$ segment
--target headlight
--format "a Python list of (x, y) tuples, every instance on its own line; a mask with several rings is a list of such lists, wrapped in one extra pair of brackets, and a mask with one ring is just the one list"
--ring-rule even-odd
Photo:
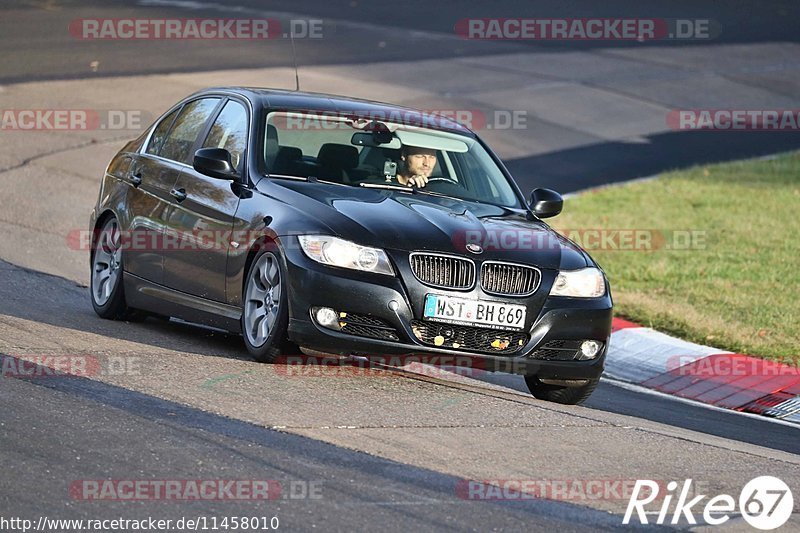
[(584, 298), (599, 297), (605, 295), (605, 280), (602, 273), (599, 269), (591, 267), (579, 270), (571, 271), (560, 271), (550, 292), (550, 296), (557, 296), (580, 297)]
[(333, 266), (389, 275), (395, 275), (394, 271), (385, 252), (381, 249), (363, 246), (336, 237), (328, 236), (304, 235), (299, 237), (300, 244), (305, 254), (310, 258), (320, 263)]

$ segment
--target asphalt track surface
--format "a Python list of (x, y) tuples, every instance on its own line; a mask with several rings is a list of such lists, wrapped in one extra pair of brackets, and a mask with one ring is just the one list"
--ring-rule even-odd
[[(281, 530), (312, 530), (350, 531), (381, 523), (385, 531), (432, 530), (521, 530), (533, 524), (537, 527), (567, 531), (614, 530), (620, 522), (620, 517), (567, 503), (538, 500), (477, 504), (456, 497), (457, 478), (424, 469), (412, 467), (300, 436), (283, 433), (78, 377), (50, 377), (38, 379), (5, 381), (0, 392), (4, 414), (2, 418), (3, 515), (37, 519), (41, 516), (77, 519), (156, 517), (161, 520), (206, 517), (278, 517)], [(138, 479), (157, 470), (161, 476), (176, 479), (270, 480), (281, 485), (281, 495), (267, 501), (171, 502), (82, 501), (69, 499), (71, 480), (96, 479)]]
[[(354, 380), (289, 380), (249, 360), (238, 338), (190, 325), (149, 319), (140, 324), (102, 322), (92, 312), (85, 289), (68, 280), (4, 264), (0, 262), (0, 352), (4, 361), (32, 354), (94, 353), (101, 359), (132, 356), (142, 361), (144, 373), (127, 376), (0, 378), (0, 516), (77, 518), (227, 516), (278, 516), (283, 530), (412, 529), (575, 531), (618, 528), (626, 502), (547, 501), (475, 502), (457, 498), (455, 486), (463, 479), (651, 478), (704, 480), (715, 490), (733, 491), (753, 476), (771, 474), (798, 488), (797, 457), (800, 452), (796, 428), (602, 383), (584, 408), (554, 407), (523, 397), (525, 383), (513, 376), (487, 375), (469, 385), (389, 370), (390, 378)], [(245, 1), (206, 3), (194, 9), (167, 2), (6, 1), (0, 27), (0, 83), (292, 65), (287, 42), (267, 50), (251, 44), (220, 45), (147, 42), (131, 47), (111, 47), (64, 37), (64, 23), (82, 17), (244, 16), (265, 10), (263, 2)], [(296, 42), (300, 65), (329, 65), (471, 57), (501, 53), (558, 52), (593, 49), (597, 43), (495, 43), (456, 41), (448, 37), (432, 47), (436, 35), (451, 34), (456, 20), (473, 16), (533, 16), (528, 3), (502, 2), (467, 7), (451, 2), (413, 2), (400, 6), (363, 2), (278, 2), (270, 2), (268, 10), (338, 20), (324, 46), (309, 40)], [(537, 176), (537, 185), (558, 185), (563, 192), (656, 173), (666, 169), (773, 153), (800, 147), (796, 134), (737, 133), (712, 136), (672, 132), (648, 135), (645, 143), (605, 142), (506, 160), (516, 176)], [(795, 3), (741, 3), (721, 14), (711, 3), (679, 2), (666, 8), (644, 3), (572, 3), (566, 14), (557, 1), (536, 4), (536, 16), (643, 16), (717, 19), (727, 29), (716, 42), (742, 44), (797, 41), (796, 22), (800, 9)], [(321, 483), (322, 499), (283, 497), (269, 502), (82, 501), (69, 494), (70, 484), (83, 479), (270, 479), (283, 485)], [(629, 43), (602, 43), (602, 47), (631, 48)], [(99, 60), (102, 66), (95, 74), (88, 65)]]

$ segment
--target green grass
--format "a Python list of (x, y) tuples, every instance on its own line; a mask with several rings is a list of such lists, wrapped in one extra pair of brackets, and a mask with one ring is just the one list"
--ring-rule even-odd
[(615, 314), (688, 340), (736, 352), (795, 363), (800, 355), (800, 151), (767, 160), (753, 160), (691, 168), (662, 175), (656, 180), (629, 184), (588, 193), (566, 201), (564, 213), (553, 220), (552, 225), (563, 232), (591, 228), (659, 230), (667, 237), (663, 240), (654, 233), (653, 244), (670, 244), (672, 231), (696, 231), (702, 237), (688, 251), (655, 246), (650, 250), (588, 250), (608, 274), (615, 303)]

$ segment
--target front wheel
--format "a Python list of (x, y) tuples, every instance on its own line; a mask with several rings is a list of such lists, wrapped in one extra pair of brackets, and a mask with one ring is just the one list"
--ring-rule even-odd
[(288, 318), (288, 301), (279, 258), (274, 252), (264, 251), (255, 257), (248, 272), (244, 289), (243, 308), (241, 322), (242, 333), (246, 347), (255, 360), (264, 363), (274, 362), (281, 354), (282, 348), (286, 341)]
[(97, 314), (103, 318), (115, 320), (142, 320), (144, 314), (127, 306), (123, 284), (123, 262), (120, 229), (117, 219), (112, 217), (105, 222), (100, 232), (95, 246), (92, 252), (90, 290), (92, 306)]
[(538, 399), (563, 404), (574, 405), (582, 403), (593, 393), (599, 382), (599, 378), (587, 380), (585, 384), (577, 386), (563, 386), (544, 383), (536, 376), (525, 376), (525, 380), (528, 388), (532, 395)]

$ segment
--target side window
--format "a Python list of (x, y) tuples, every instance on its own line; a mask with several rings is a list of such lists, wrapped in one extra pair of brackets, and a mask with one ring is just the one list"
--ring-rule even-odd
[(165, 138), (174, 120), (181, 108), (178, 108), (165, 117), (156, 127), (151, 137), (148, 145), (146, 151), (147, 154), (158, 155)]
[(211, 114), (219, 102), (219, 98), (207, 98), (193, 101), (184, 106), (180, 114), (175, 121), (163, 144), (159, 156), (190, 165), (193, 157), (191, 150), (198, 136), (202, 130)]
[(214, 122), (203, 144), (202, 148), (223, 148), (231, 153), (233, 165), (241, 172), (244, 159), (244, 153), (247, 146), (247, 135), (248, 131), (247, 112), (242, 104), (231, 99), (226, 104)]

